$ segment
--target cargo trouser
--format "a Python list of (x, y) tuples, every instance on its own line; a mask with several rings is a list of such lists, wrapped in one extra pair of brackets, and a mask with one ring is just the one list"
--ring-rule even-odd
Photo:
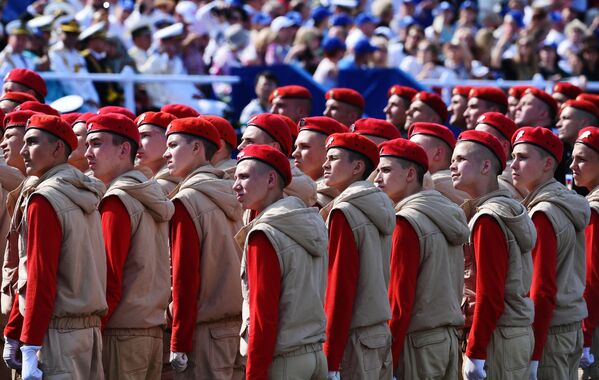
[(392, 379), (393, 368), (391, 349), (391, 334), (387, 323), (385, 322), (379, 324), (365, 327), (361, 327), (350, 330), (348, 339), (340, 366), (340, 374), (342, 380), (367, 380)]
[(595, 328), (593, 335), (593, 339), (591, 349), (591, 353), (594, 355), (595, 361), (592, 365), (585, 369), (583, 369), (583, 373), (582, 380), (594, 380), (599, 379), (599, 328)]
[(180, 373), (175, 373), (175, 380), (185, 379), (194, 380), (220, 380), (243, 379), (245, 376), (245, 360), (241, 355), (239, 349), (239, 333), (241, 326), (241, 316), (238, 316), (213, 322), (196, 324), (193, 341), (193, 352), (187, 353), (188, 361), (186, 370)]
[(487, 358), (485, 364), (485, 370), (487, 374), (487, 379), (500, 380), (515, 380), (528, 379), (529, 375), (530, 361), (534, 347), (534, 335), (531, 327), (506, 327), (498, 326), (494, 331), (487, 349)]
[(537, 376), (538, 380), (550, 380), (548, 379), (574, 380), (578, 379), (578, 369), (582, 353), (583, 343), (582, 325), (580, 321), (570, 324), (550, 327), (547, 339), (539, 365)]
[(322, 343), (316, 343), (306, 345), (287, 353), (275, 356), (269, 368), (269, 379), (276, 380), (326, 380), (328, 372), (326, 357), (322, 349)]
[(100, 316), (90, 316), (77, 318), (53, 318), (50, 322), (49, 328), (44, 339), (41, 351), (39, 353), (39, 366), (45, 380), (58, 380), (67, 379), (77, 380), (100, 379), (104, 378), (102, 362), (102, 338), (100, 330)]
[(160, 379), (162, 368), (162, 339), (163, 331), (162, 327), (157, 326), (152, 328), (142, 329), (112, 329), (108, 328), (103, 331), (103, 346), (102, 359), (105, 377), (106, 380), (147, 380)]
[(458, 333), (455, 327), (447, 326), (407, 334), (404, 343), (398, 366), (395, 370), (395, 377), (399, 380), (423, 379), (456, 380), (459, 372), (459, 358), (461, 354), (458, 338)]

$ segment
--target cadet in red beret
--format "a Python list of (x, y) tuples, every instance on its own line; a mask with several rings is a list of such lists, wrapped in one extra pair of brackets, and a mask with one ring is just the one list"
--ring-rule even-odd
[(166, 160), (163, 156), (166, 149), (166, 130), (168, 126), (176, 117), (170, 113), (162, 112), (153, 112), (149, 111), (139, 115), (135, 120), (140, 136), (140, 146), (137, 152), (137, 165), (148, 168), (151, 172), (154, 178), (161, 186), (167, 196), (177, 185), (182, 178), (172, 176), (166, 166)]
[(557, 104), (554, 99), (550, 95), (543, 91), (533, 87), (527, 89), (518, 104), (514, 118), (516, 125), (520, 127), (534, 125), (548, 128), (552, 128), (554, 124), (554, 120), (558, 112)]
[(470, 228), (470, 249), (465, 251), (465, 295), (463, 311), (467, 320), (471, 318), (471, 327), (466, 327), (467, 348), (465, 353), (463, 374), (465, 379), (502, 378), (507, 375), (522, 379), (527, 377), (528, 367), (521, 363), (528, 363), (532, 352), (533, 334), (531, 326), (534, 312), (532, 303), (528, 295), (531, 279), (530, 271), (522, 269), (533, 266), (530, 252), (536, 238), (534, 226), (528, 216), (526, 208), (513, 198), (507, 190), (500, 189), (497, 177), (505, 167), (505, 153), (499, 141), (489, 133), (473, 130), (461, 132), (452, 157), (451, 173), (454, 186), (468, 193), (471, 198), (461, 206), (465, 212)]
[(583, 322), (583, 334), (584, 338), (582, 355), (580, 365), (584, 370), (583, 378), (590, 378), (597, 377), (598, 373), (597, 363), (592, 363), (599, 359), (599, 353), (597, 349), (597, 327), (599, 323), (599, 278), (598, 274), (599, 266), (599, 209), (599, 128), (593, 127), (588, 127), (581, 130), (574, 145), (573, 160), (570, 166), (573, 172), (576, 185), (580, 187), (584, 187), (590, 191), (586, 198), (591, 209), (590, 221), (585, 230), (586, 264), (586, 276), (584, 296), (587, 305), (588, 315)]
[(510, 119), (514, 120), (516, 111), (518, 104), (524, 93), (527, 89), (532, 86), (514, 86), (508, 89), (508, 111), (507, 115)]
[(127, 117), (132, 120), (136, 120), (136, 115), (125, 107), (115, 106), (106, 106), (99, 109), (98, 108), (97, 114), (101, 115), (109, 113), (113, 113), (120, 114)]
[(357, 120), (350, 126), (350, 130), (355, 133), (362, 135), (368, 138), (378, 146), (382, 142), (402, 137), (394, 125), (384, 120), (372, 118), (363, 118)]
[(49, 105), (35, 101), (29, 101), (22, 103), (15, 108), (15, 110), (30, 110), (42, 113), (43, 114), (56, 116), (60, 116), (60, 113)]
[(507, 160), (505, 169), (498, 177), (500, 187), (509, 190), (512, 195), (516, 200), (521, 201), (527, 193), (527, 189), (518, 189), (513, 185), (511, 171), (511, 144), (512, 136), (518, 128), (514, 122), (502, 113), (494, 112), (489, 112), (479, 116), (476, 126), (474, 130), (486, 132), (494, 136), (501, 144), (507, 156)]
[(322, 218), (315, 208), (308, 207), (299, 199), (293, 196), (285, 197), (282, 189), (291, 183), (292, 174), (287, 156), (271, 146), (254, 144), (248, 146), (239, 153), (233, 188), (241, 205), (257, 215), (256, 220), (238, 233), (237, 240), (243, 246), (242, 279), (244, 314), (241, 332), (243, 353), (247, 355), (246, 379), (263, 379), (304, 378), (325, 379), (327, 375), (326, 360), (322, 348), (325, 337), (325, 315), (323, 307), (326, 283), (327, 262), (326, 257), (327, 242), (326, 229)]
[(325, 97), (326, 101), (325, 108), (323, 115), (335, 119), (348, 127), (361, 117), (363, 113), (365, 105), (365, 101), (362, 95), (353, 89), (345, 88), (334, 88), (326, 92)]
[(7, 114), (4, 119), (3, 129), (4, 131), (2, 142), (0, 144), (0, 149), (2, 149), (4, 159), (7, 165), (18, 169), (24, 175), (26, 172), (25, 164), (20, 152), (24, 142), (25, 128), (30, 117), (39, 113), (27, 110), (29, 111), (14, 111)]
[[(97, 114), (88, 112), (87, 113), (79, 114), (70, 124), (77, 138), (78, 144), (76, 149), (70, 154), (68, 162), (82, 172), (88, 174), (89, 167), (88, 162), (85, 156), (86, 146), (87, 130), (86, 121)], [(60, 116), (64, 118), (64, 114)]]
[(414, 122), (430, 122), (440, 124), (445, 124), (448, 115), (447, 108), (441, 97), (433, 93), (422, 91), (414, 96), (407, 112), (406, 123), (406, 128), (409, 128)]
[(171, 175), (183, 178), (179, 186), (170, 196), (175, 206), (175, 212), (170, 226), (172, 270), (172, 302), (169, 308), (172, 312), (172, 335), (170, 345), (171, 365), (182, 378), (216, 378), (223, 376), (230, 378), (242, 377), (243, 367), (239, 350), (239, 340), (213, 339), (215, 331), (223, 337), (241, 329), (241, 292), (239, 281), (241, 251), (233, 236), (242, 226), (242, 211), (231, 188), (233, 182), (224, 178), (225, 173), (209, 164), (221, 144), (221, 137), (216, 127), (203, 117), (174, 119), (167, 128), (167, 149), (164, 155)]
[[(436, 374), (453, 377), (459, 370), (457, 329), (463, 325), (464, 320), (460, 307), (462, 300), (464, 264), (463, 244), (468, 241), (469, 229), (463, 212), (460, 208), (438, 192), (431, 190), (422, 190), (423, 179), (428, 167), (427, 153), (418, 144), (404, 139), (395, 139), (383, 143), (379, 146), (380, 156), (375, 185), (389, 196), (395, 205), (396, 220), (393, 235), (390, 271), (389, 298), (391, 309), (391, 319), (389, 323), (393, 339), (392, 347), (394, 376), (399, 379), (412, 379)], [(426, 352), (415, 347), (411, 342), (425, 335), (432, 338)], [(429, 357), (439, 358), (435, 361), (425, 360)]]
[(15, 364), (15, 355), (21, 341), (22, 365), (21, 374), (23, 378), (54, 378), (69, 374), (88, 379), (103, 378), (102, 364), (101, 317), (107, 312), (106, 293), (106, 262), (100, 218), (97, 207), (105, 188), (101, 182), (86, 176), (67, 163), (68, 156), (77, 146), (77, 139), (70, 126), (57, 116), (34, 115), (29, 118), (21, 152), (24, 158), (28, 175), (38, 177), (37, 181), (29, 183), (25, 214), (16, 229), (20, 242), (27, 242), (26, 247), (8, 247), (19, 251), (19, 284), (27, 283), (15, 300), (4, 335), (12, 340), (9, 363)]
[(465, 120), (467, 125), (467, 129), (474, 129), (476, 126), (478, 118), (483, 114), (489, 112), (497, 112), (502, 114), (506, 114), (508, 109), (508, 100), (506, 95), (500, 88), (494, 87), (476, 87), (471, 89), (468, 98), (467, 107), (464, 114)]
[(27, 93), (19, 92), (10, 92), (6, 93), (0, 97), (0, 109), (6, 113), (12, 112), (16, 107), (22, 103), (29, 101), (38, 101), (34, 96)]
[(121, 113), (104, 113), (90, 118), (87, 122), (88, 131), (86, 157), (93, 175), (104, 182), (107, 188), (99, 206), (102, 222), (107, 265), (107, 284), (106, 297), (109, 312), (102, 318), (103, 334), (103, 366), (106, 379), (119, 379), (134, 370), (148, 378), (160, 378), (162, 367), (162, 327), (165, 323), (164, 312), (168, 306), (170, 282), (168, 239), (168, 223), (174, 213), (174, 205), (166, 197), (157, 181), (151, 181), (141, 172), (134, 169), (134, 161), (140, 141), (139, 131), (133, 120)]
[(160, 111), (163, 112), (169, 113), (173, 115), (178, 118), (182, 118), (195, 117), (200, 116), (199, 112), (193, 108), (187, 105), (183, 104), (174, 103), (172, 104), (167, 104), (161, 107)]
[(312, 96), (308, 89), (302, 86), (293, 85), (279, 87), (274, 90), (269, 97), (269, 101), (271, 104), (270, 112), (276, 114), (284, 115), (289, 117), (297, 124), (301, 118), (309, 116), (311, 112), (312, 102)]
[[(370, 173), (379, 165), (378, 147), (367, 138), (354, 133), (331, 134), (326, 140), (327, 158), (323, 166), (325, 184), (339, 190), (340, 194), (320, 212), (326, 220), (329, 236), (329, 261), (328, 280), (325, 304), (327, 340), (325, 346), (330, 376), (342, 377), (389, 379), (392, 375), (392, 368), (388, 364), (391, 360), (391, 336), (387, 322), (391, 317), (388, 296), (389, 271), (391, 247), (391, 237), (394, 228), (395, 214), (390, 199), (371, 182), (366, 180)], [(373, 336), (378, 336), (376, 345), (365, 345), (361, 343)], [(352, 360), (356, 357), (370, 357), (373, 361)]]
[(211, 163), (215, 168), (223, 170), (229, 170), (236, 166), (236, 160), (231, 157), (233, 152), (237, 145), (237, 133), (229, 121), (219, 116), (205, 115), (203, 118), (213, 124), (217, 129), (221, 138), (221, 146), (212, 158)]
[(15, 68), (8, 73), (4, 78), (3, 91), (3, 95), (10, 92), (18, 92), (27, 93), (35, 97), (36, 100), (43, 103), (47, 94), (47, 88), (44, 79), (34, 71), (26, 68)]
[(558, 104), (558, 108), (561, 108), (562, 104), (569, 100), (574, 100), (579, 95), (583, 92), (581, 88), (568, 82), (557, 82), (553, 87), (553, 91), (552, 96)]
[(576, 99), (577, 100), (583, 100), (588, 101), (592, 103), (597, 107), (599, 108), (599, 95), (597, 94), (581, 93), (583, 94), (578, 95)]
[[(280, 115), (270, 114), (260, 114), (253, 117), (249, 120), (238, 147), (239, 151), (252, 144), (260, 144), (273, 146), (289, 157), (292, 152), (292, 138), (290, 129), (286, 121)], [(296, 167), (294, 166), (292, 170), (293, 179), (290, 185), (285, 188), (285, 194), (296, 196), (303, 200), (309, 206), (316, 204), (316, 183), (309, 177)], [(253, 213), (246, 214), (245, 221), (251, 220)]]
[(449, 122), (452, 126), (456, 127), (462, 130), (466, 129), (466, 121), (464, 115), (467, 106), (469, 93), (472, 87), (468, 86), (457, 86), (453, 88), (449, 107), (448, 108), (448, 112), (451, 114)]
[(418, 91), (410, 87), (395, 85), (390, 88), (389, 89), (387, 94), (388, 100), (387, 104), (383, 111), (385, 112), (387, 122), (392, 123), (396, 127), (403, 137), (407, 137), (407, 129), (405, 126), (406, 112), (409, 107), (412, 98)]
[(536, 376), (537, 368), (539, 373), (552, 379), (577, 378), (578, 368), (583, 346), (581, 323), (588, 314), (583, 296), (585, 277), (584, 231), (590, 217), (589, 205), (583, 197), (569, 190), (554, 179), (554, 174), (563, 153), (562, 141), (549, 130), (541, 127), (523, 127), (516, 132), (513, 139), (513, 150), (512, 175), (516, 186), (525, 187), (529, 192), (523, 203), (527, 208), (536, 228), (538, 238), (532, 252), (533, 258), (533, 279), (530, 293), (535, 309), (534, 327), (535, 343), (531, 365), (531, 374)]

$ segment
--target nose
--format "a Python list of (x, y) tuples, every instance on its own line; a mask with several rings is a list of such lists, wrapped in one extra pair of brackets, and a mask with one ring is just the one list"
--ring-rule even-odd
[(293, 151), (291, 156), (296, 159), (299, 159), (300, 158), (300, 154), (299, 149), (297, 146), (294, 151)]
[(232, 186), (232, 190), (237, 191), (241, 190), (239, 189), (241, 188), (239, 179), (235, 179), (235, 180)]
[(328, 107), (326, 107), (324, 112), (323, 115), (328, 117), (332, 117), (331, 114), (331, 109)]
[(168, 149), (164, 152), (163, 157), (163, 158), (168, 159), (172, 156), (169, 149)]
[(237, 148), (239, 152), (240, 151), (242, 150), (248, 145), (246, 141), (242, 140), (242, 141)]
[(328, 159), (326, 159), (322, 166), (323, 169), (326, 170), (330, 168), (330, 164)]
[(513, 171), (514, 170), (518, 168), (518, 160), (516, 159), (514, 159), (510, 165), (510, 167)]

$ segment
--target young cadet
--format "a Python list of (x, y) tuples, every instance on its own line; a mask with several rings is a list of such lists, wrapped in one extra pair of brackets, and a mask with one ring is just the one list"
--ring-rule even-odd
[(440, 124), (444, 124), (447, 119), (448, 115), (447, 107), (441, 97), (434, 93), (422, 91), (414, 95), (406, 114), (406, 119), (405, 128), (409, 130), (412, 124), (416, 122), (430, 122)]
[(8, 324), (4, 332), (5, 336), (21, 343), (23, 379), (57, 378), (66, 376), (75, 379), (98, 379), (103, 377), (101, 355), (102, 345), (100, 329), (101, 317), (107, 312), (106, 293), (106, 265), (100, 217), (97, 207), (106, 187), (99, 181), (89, 178), (67, 163), (68, 156), (77, 146), (77, 139), (70, 126), (56, 116), (33, 115), (28, 122), (21, 152), (25, 162), (27, 175), (37, 177), (35, 183), (19, 196), (25, 199), (23, 215), (19, 215), (19, 263), (18, 296), (15, 300)]
[(325, 185), (335, 188), (341, 193), (320, 212), (325, 218), (329, 234), (329, 250), (328, 280), (325, 304), (327, 319), (327, 340), (325, 345), (330, 379), (346, 378), (351, 379), (390, 379), (392, 375), (391, 336), (387, 322), (391, 317), (388, 294), (391, 237), (394, 227), (395, 213), (388, 197), (371, 182), (365, 180), (378, 164), (379, 159), (377, 146), (365, 137), (354, 133), (331, 134), (326, 141), (327, 158), (323, 166)]
[(599, 199), (599, 128), (593, 127), (586, 127), (581, 130), (575, 142), (573, 151), (571, 168), (576, 185), (588, 189), (590, 193), (586, 197), (591, 209), (590, 221), (585, 230), (586, 262), (586, 277), (584, 295), (588, 311), (588, 316), (583, 322), (583, 350), (580, 365), (584, 370), (584, 379), (591, 378), (599, 378), (599, 369), (597, 363), (599, 356), (599, 331), (597, 327), (599, 323)]
[[(460, 307), (462, 301), (464, 261), (463, 248), (469, 237), (469, 229), (463, 212), (459, 207), (435, 190), (423, 190), (422, 184), (424, 175), (428, 169), (427, 153), (416, 143), (402, 139), (394, 139), (379, 145), (380, 160), (375, 181), (376, 186), (388, 195), (395, 205), (396, 218), (391, 257), (389, 295), (391, 310), (390, 328), (393, 336), (392, 348), (394, 375), (396, 379), (410, 379), (440, 377), (444, 379), (457, 379), (459, 371), (458, 356), (461, 352), (459, 347), (456, 329), (463, 325), (464, 320)], [(428, 345), (426, 350), (420, 349), (424, 344)], [(437, 360), (428, 360), (432, 356)]]
[(559, 109), (561, 109), (564, 103), (569, 100), (574, 100), (579, 95), (583, 92), (581, 88), (568, 82), (559, 82), (554, 84), (552, 93), (552, 97), (556, 100)]
[(476, 126), (478, 118), (483, 114), (489, 112), (497, 112), (501, 114), (506, 114), (508, 107), (508, 102), (507, 95), (500, 88), (494, 87), (477, 87), (470, 90), (468, 97), (467, 107), (464, 113), (467, 129), (474, 129)]
[(516, 132), (513, 139), (513, 151), (512, 174), (515, 186), (525, 188), (530, 192), (522, 203), (526, 206), (536, 228), (538, 238), (532, 254), (534, 265), (532, 284), (530, 294), (534, 302), (535, 310), (534, 328), (535, 334), (535, 346), (531, 363), (531, 376), (536, 374), (539, 379), (576, 379), (583, 346), (581, 322), (588, 314), (583, 294), (585, 283), (585, 241), (584, 231), (590, 217), (589, 205), (583, 197), (567, 189), (554, 179), (554, 173), (563, 153), (562, 143), (550, 130), (540, 127), (523, 127)]
[(24, 68), (15, 68), (8, 73), (4, 78), (2, 90), (3, 95), (12, 92), (19, 92), (26, 93), (33, 96), (38, 101), (43, 103), (47, 94), (47, 87), (44, 79), (36, 72), (32, 70)]
[(520, 100), (524, 94), (524, 92), (531, 86), (511, 86), (508, 91), (508, 111), (506, 115), (512, 120), (514, 120), (516, 111)]
[(296, 148), (292, 155), (296, 167), (316, 182), (317, 188), (317, 197), (316, 206), (320, 208), (325, 206), (336, 197), (339, 193), (336, 189), (325, 185), (322, 177), (324, 172), (323, 165), (326, 159), (326, 150), (325, 143), (328, 136), (334, 133), (345, 133), (350, 132), (348, 128), (336, 120), (325, 116), (316, 116), (301, 119), (298, 124), (299, 128), (299, 132), (296, 141)]
[(312, 96), (309, 90), (303, 86), (293, 85), (277, 87), (269, 97), (269, 103), (271, 103), (270, 113), (284, 115), (290, 118), (294, 123), (298, 123), (301, 118), (310, 116), (312, 104)]
[(325, 109), (323, 113), (324, 116), (330, 117), (349, 127), (357, 120), (362, 117), (363, 112), (365, 105), (365, 101), (362, 95), (353, 89), (347, 88), (334, 88), (325, 93)]
[(550, 95), (543, 91), (534, 87), (530, 87), (525, 90), (519, 102), (513, 119), (517, 126), (520, 127), (532, 125), (552, 128), (554, 124), (554, 120), (558, 112), (557, 102)]
[(74, 121), (70, 124), (74, 132), (77, 137), (78, 144), (77, 149), (73, 151), (69, 157), (69, 164), (75, 167), (84, 173), (88, 172), (89, 166), (86, 158), (85, 157), (86, 145), (87, 129), (86, 125), (87, 121), (92, 117), (96, 116), (96, 114), (87, 112), (79, 115)]
[(202, 117), (175, 119), (167, 127), (167, 149), (164, 155), (171, 175), (184, 178), (171, 195), (176, 210), (171, 222), (172, 302), (170, 309), (172, 314), (171, 363), (176, 372), (175, 379), (243, 379), (243, 363), (239, 351), (239, 333), (241, 326), (242, 297), (239, 281), (241, 250), (233, 237), (242, 226), (242, 210), (231, 189), (232, 181), (224, 179), (224, 172), (210, 165), (210, 160), (220, 147), (221, 138), (215, 126)]
[(168, 235), (168, 223), (174, 211), (174, 207), (164, 194), (157, 181), (150, 181), (139, 171), (134, 169), (134, 162), (140, 139), (136, 124), (123, 114), (107, 113), (90, 118), (87, 123), (86, 157), (94, 177), (100, 179), (108, 188), (98, 208), (101, 214), (107, 265), (107, 292), (108, 313), (103, 319), (103, 365), (106, 379), (119, 379), (133, 371), (142, 378), (159, 378), (161, 373), (162, 339), (162, 327), (165, 323), (165, 312), (168, 305), (170, 285)]
[(315, 208), (308, 207), (300, 200), (294, 196), (284, 197), (283, 188), (291, 182), (290, 164), (286, 156), (271, 146), (254, 144), (247, 147), (239, 153), (233, 188), (242, 207), (258, 214), (251, 223), (242, 228), (236, 238), (240, 245), (244, 247), (241, 274), (244, 311), (242, 333), (242, 351), (247, 353), (246, 379), (313, 379), (324, 380), (327, 376), (327, 362), (321, 346), (325, 339), (325, 315), (323, 307), (327, 272), (327, 237), (324, 222)]
[(461, 206), (464, 211), (470, 227), (470, 245), (473, 250), (476, 281), (474, 314), (465, 352), (463, 376), (466, 380), (493, 379), (524, 379), (528, 377), (530, 357), (533, 349), (534, 339), (531, 326), (534, 310), (532, 302), (528, 295), (532, 274), (532, 260), (530, 252), (536, 239), (536, 232), (525, 207), (511, 197), (509, 192), (499, 187), (497, 176), (504, 169), (506, 156), (500, 143), (496, 138), (485, 132), (468, 130), (461, 133), (452, 157), (451, 173), (454, 186), (470, 194), (471, 198)]
[(145, 167), (149, 169), (156, 180), (160, 185), (166, 195), (170, 194), (179, 183), (180, 179), (169, 174), (169, 170), (166, 166), (166, 161), (163, 156), (166, 149), (166, 129), (170, 122), (175, 119), (175, 116), (166, 112), (153, 112), (149, 111), (142, 114), (135, 119), (139, 132), (141, 142), (136, 157), (138, 166)]
[(386, 121), (394, 125), (403, 137), (407, 137), (406, 116), (407, 109), (408, 109), (412, 98), (418, 91), (410, 87), (394, 85), (387, 92), (388, 99), (387, 104), (383, 111), (386, 116)]
[(3, 94), (0, 98), (0, 110), (7, 114), (15, 110), (16, 107), (25, 102), (30, 101), (34, 101), (37, 99), (32, 95), (21, 92), (10, 92)]
[(213, 124), (218, 131), (221, 138), (221, 146), (215, 153), (211, 160), (211, 164), (217, 169), (226, 170), (230, 169), (236, 166), (236, 160), (231, 157), (233, 152), (237, 145), (237, 135), (234, 128), (229, 121), (219, 116), (207, 115), (202, 115), (203, 118)]
[(463, 130), (467, 129), (466, 121), (464, 115), (467, 106), (469, 93), (472, 87), (468, 86), (457, 86), (452, 89), (452, 94), (450, 104), (447, 109), (451, 116), (450, 117), (449, 124), (454, 127), (459, 128), (459, 130)]

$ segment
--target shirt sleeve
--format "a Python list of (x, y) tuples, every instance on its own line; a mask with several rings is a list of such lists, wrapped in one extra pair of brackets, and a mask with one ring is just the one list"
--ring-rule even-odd
[(353, 232), (342, 211), (334, 210), (331, 215), (329, 226), (329, 246), (328, 283), (325, 297), (326, 331), (327, 339), (324, 346), (324, 350), (327, 357), (329, 371), (338, 371), (348, 338), (353, 312), (353, 307), (355, 299), (359, 274), (359, 252), (354, 238)]
[(4, 336), (5, 336), (18, 341), (20, 338), (21, 333), (23, 324), (23, 317), (20, 312), (18, 298), (19, 300), (18, 293), (14, 298), (12, 309), (11, 309), (7, 323), (4, 330)]
[(246, 253), (248, 281), (250, 290), (249, 297), (250, 324), (246, 372), (246, 380), (268, 379), (268, 370), (272, 361), (276, 344), (279, 320), (279, 307), (281, 287), (281, 271), (277, 254), (267, 237), (262, 231), (251, 233)]
[(590, 222), (585, 230), (586, 252), (586, 285), (584, 293), (584, 297), (587, 304), (588, 312), (588, 317), (583, 321), (584, 347), (590, 347), (592, 343), (594, 331), (599, 324), (599, 214), (592, 209)]
[(389, 296), (391, 309), (391, 319), (389, 323), (393, 339), (392, 347), (393, 359), (393, 368), (397, 368), (402, 351), (407, 330), (410, 324), (413, 306), (416, 294), (416, 287), (420, 262), (420, 251), (419, 238), (415, 230), (405, 218), (397, 217), (396, 226), (392, 238), (392, 248), (390, 274)]
[(491, 216), (483, 215), (476, 221), (472, 232), (475, 260), (477, 269), (476, 284), (476, 301), (472, 326), (469, 337), (466, 354), (470, 359), (487, 359), (487, 346), (496, 327), (497, 321), (503, 312), (504, 305), (505, 280), (507, 275), (508, 259), (508, 249), (505, 236), (499, 225)]
[(533, 215), (532, 220), (535, 225), (537, 232), (537, 242), (532, 252), (533, 262), (533, 276), (530, 293), (535, 307), (535, 318), (533, 324), (533, 328), (535, 336), (535, 347), (533, 351), (532, 360), (540, 360), (546, 341), (550, 324), (556, 304), (557, 290), (556, 278), (557, 256), (557, 242), (555, 233), (552, 224), (543, 212), (538, 212)]
[(107, 262), (107, 281), (106, 296), (108, 307), (108, 314), (102, 318), (102, 326), (105, 327), (120, 302), (122, 294), (122, 283), (125, 264), (129, 253), (131, 240), (131, 223), (128, 211), (118, 196), (110, 196), (102, 200), (99, 210), (101, 215), (102, 226)]
[(48, 200), (39, 195), (33, 195), (27, 209), (28, 224), (27, 245), (27, 282), (25, 302), (25, 312), (20, 341), (28, 345), (41, 346), (47, 331), (54, 307), (57, 289), (57, 278), (58, 264), (61, 252), (62, 234), (61, 225), (55, 212)]
[(200, 286), (201, 244), (193, 220), (184, 205), (178, 200), (174, 200), (175, 211), (171, 221), (171, 241), (172, 275), (173, 286), (172, 293), (172, 327), (171, 352), (183, 352), (187, 353), (193, 351), (193, 336), (198, 313), (197, 302)]

